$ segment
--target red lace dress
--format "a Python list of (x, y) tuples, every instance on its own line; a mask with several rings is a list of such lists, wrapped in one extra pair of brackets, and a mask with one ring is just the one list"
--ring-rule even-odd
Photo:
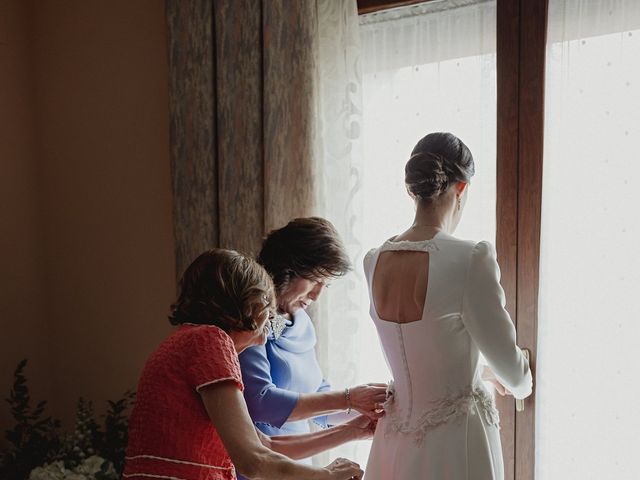
[(230, 337), (218, 327), (205, 325), (183, 325), (162, 343), (147, 361), (139, 382), (136, 401), (130, 420), (128, 445), (123, 478), (157, 478), (177, 480), (227, 480), (236, 478), (234, 466), (214, 426), (208, 416), (198, 391), (205, 386), (222, 381), (233, 381), (242, 391), (243, 387), (237, 353)]

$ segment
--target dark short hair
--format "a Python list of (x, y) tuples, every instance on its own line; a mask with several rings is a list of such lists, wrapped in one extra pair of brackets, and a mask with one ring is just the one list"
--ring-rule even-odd
[(307, 218), (297, 218), (291, 221), (284, 227), (271, 231), (264, 240), (257, 260), (269, 273), (273, 279), (278, 296), (284, 291), (292, 280), (299, 277), (308, 279), (329, 278), (341, 276), (347, 273), (352, 267), (343, 244), (335, 228), (328, 220), (318, 217)]
[(177, 301), (171, 306), (172, 312), (169, 318), (173, 325), (188, 323), (214, 325), (219, 327), (228, 333), (235, 330), (253, 330), (257, 328), (256, 319), (261, 317), (268, 310), (274, 308), (275, 303), (273, 283), (268, 273), (254, 260), (233, 250), (213, 249), (200, 254), (185, 271), (180, 282), (180, 291)]
[(446, 191), (449, 186), (457, 182), (463, 182), (468, 183), (475, 172), (475, 167), (473, 157), (467, 146), (457, 137), (450, 133), (438, 132), (426, 135), (415, 146), (405, 167), (405, 182), (408, 190), (421, 200), (430, 202), (437, 198)]

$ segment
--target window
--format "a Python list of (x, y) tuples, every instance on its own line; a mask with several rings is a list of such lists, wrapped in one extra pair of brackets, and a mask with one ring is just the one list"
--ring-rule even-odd
[(561, 478), (611, 478), (626, 480), (636, 479), (637, 430), (640, 425), (640, 412), (632, 404), (639, 394), (640, 363), (635, 356), (640, 338), (640, 307), (634, 300), (640, 285), (640, 256), (636, 253), (640, 231), (640, 217), (637, 212), (640, 196), (635, 180), (640, 173), (636, 149), (640, 131), (640, 5), (636, 2), (597, 2), (552, 0), (550, 4), (547, 58), (545, 148), (543, 190), (538, 367), (536, 430), (536, 478), (542, 480)]
[[(357, 314), (337, 320), (325, 316), (333, 327), (328, 335), (328, 376), (337, 388), (369, 381), (387, 382), (391, 377), (383, 357), (375, 328), (368, 314), (369, 299), (360, 264), (362, 255), (391, 236), (405, 230), (413, 221), (414, 207), (404, 188), (404, 166), (415, 143), (424, 135), (433, 131), (450, 131), (460, 137), (470, 148), (476, 161), (477, 172), (471, 183), (468, 203), (457, 234), (462, 237), (495, 241), (496, 175), (496, 1), (469, 2), (463, 7), (460, 2), (443, 1), (432, 4), (424, 4), (360, 16), (360, 59), (362, 66), (362, 177), (358, 187), (358, 200), (363, 205), (358, 221), (359, 252), (355, 252), (357, 282), (352, 277), (336, 282), (346, 282), (351, 293), (351, 307), (332, 290), (328, 295), (327, 308), (334, 312), (344, 312), (356, 307)], [(329, 456), (346, 456), (366, 465), (370, 442), (358, 442), (334, 450)], [(345, 353), (344, 336), (351, 340)], [(319, 330), (325, 328), (321, 320)]]

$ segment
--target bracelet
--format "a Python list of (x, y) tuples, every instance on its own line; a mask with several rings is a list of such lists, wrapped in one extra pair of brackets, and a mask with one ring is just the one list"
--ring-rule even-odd
[(347, 406), (347, 414), (350, 414), (352, 410), (352, 407), (350, 390), (347, 386), (344, 391), (345, 398)]

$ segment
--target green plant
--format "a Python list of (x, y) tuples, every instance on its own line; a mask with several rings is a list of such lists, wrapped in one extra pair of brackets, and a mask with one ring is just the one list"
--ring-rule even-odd
[(109, 406), (104, 419), (104, 432), (101, 438), (100, 447), (103, 457), (111, 459), (115, 468), (118, 472), (123, 472), (125, 452), (128, 439), (128, 417), (127, 413), (133, 405), (135, 398), (135, 392), (128, 390), (120, 400), (108, 402)]
[(75, 426), (73, 434), (61, 434), (60, 448), (56, 451), (51, 453), (49, 457), (49, 461), (62, 461), (65, 468), (72, 469), (81, 463), (87, 458), (97, 453), (95, 447), (101, 435), (100, 429), (94, 418), (94, 411), (92, 402), (84, 399), (81, 396), (77, 401)]
[(15, 423), (15, 427), (5, 433), (10, 445), (8, 449), (0, 455), (0, 480), (26, 480), (34, 469), (38, 470), (37, 478), (48, 478), (49, 472), (57, 472), (55, 478), (66, 478), (67, 474), (80, 478), (89, 478), (97, 480), (106, 480), (117, 479), (124, 466), (124, 459), (128, 436), (128, 412), (135, 399), (135, 392), (127, 391), (122, 398), (116, 401), (108, 401), (109, 408), (103, 417), (104, 428), (95, 419), (93, 403), (80, 397), (77, 404), (75, 428), (72, 434), (60, 433), (60, 422), (50, 417), (43, 417), (47, 401), (41, 401), (33, 408), (25, 374), (26, 360), (21, 360), (14, 373), (14, 381), (8, 400)]
[(5, 436), (9, 443), (9, 447), (2, 455), (0, 461), (0, 477), (7, 480), (22, 480), (28, 477), (30, 471), (37, 466), (41, 465), (47, 461), (51, 452), (59, 450), (60, 446), (60, 438), (57, 432), (60, 426), (59, 420), (43, 416), (47, 401), (41, 401), (32, 409), (31, 398), (24, 373), (27, 362), (25, 358), (18, 365), (14, 373), (14, 382), (7, 401), (10, 405), (12, 417), (16, 420), (14, 428), (6, 432)]

